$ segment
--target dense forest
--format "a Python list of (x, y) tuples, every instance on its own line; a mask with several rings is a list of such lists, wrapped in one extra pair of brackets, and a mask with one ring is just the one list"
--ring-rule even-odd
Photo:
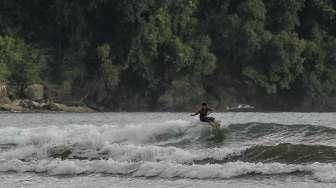
[(243, 104), (253, 105), (259, 110), (304, 110), (327, 111), (336, 110), (336, 1), (332, 0), (49, 0), (0, 0), (0, 79), (8, 80), (12, 88), (16, 88), (11, 94), (11, 98), (22, 98), (24, 88), (33, 83), (43, 84), (46, 89), (45, 99), (68, 103), (83, 103), (99, 110), (127, 110), (131, 111), (160, 110), (176, 111), (193, 109), (203, 101), (207, 101), (215, 108), (222, 111), (228, 106)]

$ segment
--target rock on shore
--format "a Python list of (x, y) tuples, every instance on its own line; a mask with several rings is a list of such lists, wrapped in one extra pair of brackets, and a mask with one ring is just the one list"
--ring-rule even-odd
[(0, 111), (19, 112), (94, 112), (94, 110), (88, 107), (84, 106), (70, 106), (63, 104), (52, 102), (37, 102), (32, 100), (26, 99), (22, 100), (18, 100), (10, 101), (10, 100), (5, 103), (0, 103)]

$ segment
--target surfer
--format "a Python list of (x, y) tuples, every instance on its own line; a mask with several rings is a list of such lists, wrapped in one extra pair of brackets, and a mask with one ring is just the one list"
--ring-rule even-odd
[(194, 114), (191, 114), (191, 116), (194, 116), (199, 115), (199, 117), (201, 122), (207, 122), (211, 124), (215, 122), (215, 118), (211, 117), (208, 117), (208, 113), (214, 111), (211, 108), (210, 109), (206, 103), (202, 103), (202, 105), (201, 109)]

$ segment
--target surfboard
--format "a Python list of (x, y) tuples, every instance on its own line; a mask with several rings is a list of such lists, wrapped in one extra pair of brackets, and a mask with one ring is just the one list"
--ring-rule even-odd
[(220, 129), (221, 126), (219, 121), (213, 121), (215, 122), (211, 122), (210, 125), (213, 129)]

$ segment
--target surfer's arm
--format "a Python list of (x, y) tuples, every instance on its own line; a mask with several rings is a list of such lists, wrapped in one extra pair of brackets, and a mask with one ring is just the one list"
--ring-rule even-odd
[(211, 113), (215, 111), (211, 108), (208, 108), (208, 111)]
[(195, 116), (199, 114), (199, 111), (193, 114), (191, 114), (191, 116)]

